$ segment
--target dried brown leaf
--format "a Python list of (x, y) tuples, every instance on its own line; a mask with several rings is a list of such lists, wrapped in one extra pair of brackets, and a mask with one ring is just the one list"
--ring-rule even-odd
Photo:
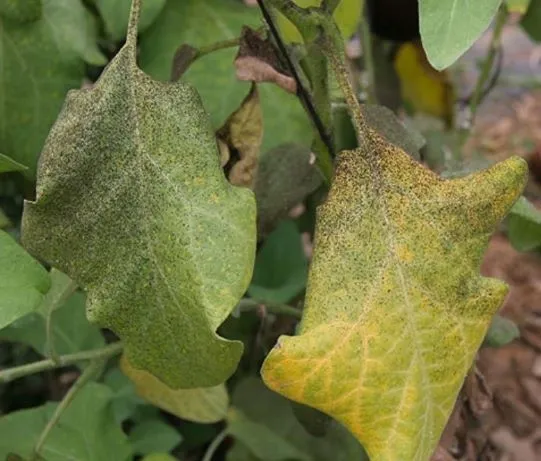
[(271, 82), (276, 84), (286, 91), (295, 94), (297, 90), (297, 85), (295, 79), (289, 75), (282, 65), (279, 57), (272, 43), (268, 38), (264, 39), (259, 36), (257, 32), (247, 27), (244, 27), (241, 34), (239, 50), (235, 60), (236, 73), (238, 80), (258, 82)]
[(218, 143), (220, 146), (221, 160), (229, 180), (233, 185), (249, 187), (253, 186), (257, 169), (259, 153), (263, 137), (263, 124), (262, 113), (257, 86), (253, 83), (250, 91), (237, 110), (232, 114), (221, 128), (217, 132)]

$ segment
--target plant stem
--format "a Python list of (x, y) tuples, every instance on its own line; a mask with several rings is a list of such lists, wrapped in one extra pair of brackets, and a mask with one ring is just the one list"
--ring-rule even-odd
[(345, 64), (345, 57), (339, 34), (335, 24), (331, 22), (326, 28), (328, 32), (322, 41), (322, 45), (333, 69), (335, 76), (342, 91), (352, 117), (353, 123), (355, 127), (359, 145), (364, 150), (369, 147), (369, 141), (368, 136), (370, 132), (369, 128), (362, 113), (359, 101), (348, 78), (348, 73)]
[(24, 376), (48, 370), (67, 366), (82, 361), (98, 359), (107, 359), (119, 354), (123, 348), (122, 342), (117, 342), (101, 348), (60, 356), (57, 361), (50, 359), (39, 361), (29, 364), (11, 368), (0, 371), (0, 383), (7, 383)]
[(366, 73), (368, 77), (368, 81), (365, 89), (367, 97), (367, 102), (371, 104), (377, 104), (376, 87), (375, 68), (373, 52), (372, 37), (369, 24), (366, 18), (362, 18), (359, 26), (359, 30), (361, 34), (362, 50)]
[(62, 414), (71, 403), (79, 390), (86, 384), (102, 369), (105, 359), (103, 358), (96, 358), (90, 363), (77, 380), (71, 387), (56, 408), (51, 418), (43, 430), (34, 448), (30, 461), (37, 461), (41, 458), (39, 456), (45, 442), (51, 431), (59, 420)]
[(485, 60), (484, 61), (482, 66), (481, 73), (477, 81), (473, 96), (470, 105), (470, 126), (474, 126), (473, 125), (479, 105), (482, 99), (483, 89), (489, 79), (490, 73), (492, 69), (497, 52), (501, 45), (501, 37), (508, 15), (506, 7), (502, 5), (497, 14), (494, 29)]
[(228, 435), (228, 433), (227, 428), (223, 430), (213, 439), (206, 451), (202, 460), (203, 461), (211, 461), (215, 453), (221, 444), (225, 439)]
[(302, 317), (302, 311), (289, 305), (281, 304), (266, 303), (251, 299), (242, 299), (239, 303), (239, 309), (242, 311), (258, 310), (262, 305), (267, 311), (277, 315), (286, 315), (294, 317), (300, 320)]
[[(316, 79), (316, 84), (323, 82), (324, 86), (314, 87), (314, 80), (312, 75), (313, 96), (305, 89), (297, 68), (291, 59), (278, 30), (266, 5), (267, 1), (294, 23), (309, 46), (308, 32), (314, 28), (306, 11), (289, 0), (257, 0), (259, 7), (273, 37), (291, 73), (297, 84), (297, 94), (314, 125), (322, 142), (314, 142), (314, 150), (317, 155), (318, 164), (323, 174), (326, 183), (330, 184), (332, 177), (332, 158), (334, 154), (334, 144), (332, 139), (330, 119), (330, 99), (328, 95), (327, 77)], [(309, 53), (307, 58), (309, 67), (313, 70), (319, 66), (309, 66), (313, 63)], [(321, 96), (325, 94), (325, 90), (327, 95), (324, 106), (321, 102)], [(326, 74), (326, 65), (324, 70)]]

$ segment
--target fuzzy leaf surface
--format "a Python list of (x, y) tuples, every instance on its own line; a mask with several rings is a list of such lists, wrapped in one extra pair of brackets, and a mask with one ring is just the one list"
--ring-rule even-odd
[(36, 201), (25, 203), (22, 234), (27, 248), (66, 274), (87, 291), (87, 313), (89, 320), (114, 331), (125, 343), (127, 356), (134, 367), (148, 371), (173, 388), (209, 387), (223, 382), (233, 373), (242, 352), (242, 344), (217, 337), (216, 330), (240, 299), (250, 280), (255, 250), (255, 202), (250, 190), (232, 187), (224, 177), (212, 128), (196, 91), (184, 82), (169, 84), (154, 81), (137, 67), (135, 24), (133, 20), (126, 44), (106, 69), (92, 90), (70, 91), (61, 114), (48, 138), (42, 154), (38, 176)]
[(507, 292), (507, 286), (499, 281), (479, 276), (481, 260), (491, 234), (519, 196), (526, 182), (527, 166), (522, 159), (514, 157), (489, 169), (463, 178), (444, 180), (412, 159), (402, 150), (388, 143), (372, 130), (367, 130), (365, 148), (340, 153), (334, 181), (327, 201), (318, 210), (314, 250), (300, 335), (296, 337), (282, 337), (263, 364), (263, 377), (269, 387), (291, 399), (319, 409), (343, 423), (365, 447), (372, 461), (403, 459), (419, 461), (430, 459), (453, 407), (456, 397), (494, 314)]

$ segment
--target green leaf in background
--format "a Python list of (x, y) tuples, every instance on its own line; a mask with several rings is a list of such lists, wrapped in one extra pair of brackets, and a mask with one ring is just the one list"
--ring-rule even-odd
[[(162, 80), (169, 80), (175, 51), (182, 44), (188, 44), (195, 47), (205, 46), (240, 36), (242, 26), (247, 25), (256, 28), (262, 24), (258, 9), (247, 7), (235, 0), (168, 0), (164, 9), (151, 27), (141, 36), (140, 53), (141, 68), (153, 77)], [(233, 63), (237, 50), (232, 48), (214, 52), (197, 60), (181, 78), (193, 84), (201, 95), (205, 109), (209, 112), (214, 129), (218, 129), (225, 121), (240, 105), (245, 96), (249, 91), (250, 83), (237, 80)], [(309, 145), (313, 136), (312, 126), (297, 98), (272, 84), (259, 84), (258, 88), (263, 111), (264, 133), (262, 152), (287, 142), (294, 142)], [(288, 116), (288, 124), (283, 123), (283, 114)]]
[(527, 12), (531, 2), (536, 0), (505, 0), (509, 12), (523, 14)]
[(268, 151), (260, 160), (254, 191), (257, 199), (258, 236), (263, 236), (272, 231), (281, 219), (285, 217), (292, 208), (303, 202), (305, 198), (322, 184), (322, 176), (315, 164), (315, 159), (309, 148), (294, 144), (286, 144), (280, 147)]
[(224, 384), (207, 388), (179, 389), (172, 389), (150, 374), (142, 370), (137, 370), (130, 365), (125, 356), (122, 356), (120, 364), (121, 370), (135, 385), (137, 394), (152, 404), (180, 418), (194, 422), (207, 423), (217, 422), (225, 418), (229, 404), (228, 394)]
[(116, 421), (120, 423), (131, 417), (139, 406), (146, 405), (146, 402), (136, 394), (135, 384), (123, 373), (122, 373), (118, 367), (114, 367), (106, 374), (103, 380), (104, 384), (108, 386), (113, 391), (114, 395), (112, 402), (113, 411)]
[[(294, 449), (302, 455), (291, 459), (307, 459), (313, 461), (368, 461), (363, 449), (351, 434), (342, 426), (332, 420), (324, 437), (315, 437), (309, 434), (295, 418), (290, 401), (268, 389), (259, 378), (250, 377), (243, 380), (235, 387), (232, 398), (233, 411), (227, 422), (234, 427), (228, 430), (236, 439), (235, 448), (228, 453), (227, 461), (247, 461), (252, 459), (269, 460), (286, 459), (276, 457), (277, 454)], [(282, 446), (280, 451), (275, 451), (272, 447), (272, 443)], [(238, 456), (239, 452), (244, 452), (244, 457)], [(251, 453), (253, 457), (246, 457), (246, 453)], [(236, 415), (242, 416), (237, 420)]]
[(85, 73), (83, 58), (92, 63), (97, 64), (106, 62), (95, 45), (96, 33), (92, 17), (79, 0), (44, 0), (40, 18), (22, 25), (0, 14), (0, 49), (2, 49), (2, 72), (0, 76), (0, 97), (3, 102), (0, 109), (0, 150), (14, 160), (27, 166), (24, 174), (31, 178), (34, 176), (38, 157), (48, 132), (60, 111), (67, 90), (81, 87)]
[(0, 231), (0, 329), (6, 326), (36, 309), (49, 289), (50, 285), (49, 275), (43, 266), (29, 255), (11, 236), (4, 231)]
[(179, 444), (182, 440), (182, 436), (170, 425), (159, 419), (153, 419), (144, 421), (136, 425), (129, 433), (129, 440), (132, 446), (134, 454), (146, 455), (155, 452), (169, 452)]
[[(106, 386), (95, 383), (89, 383), (76, 394), (73, 401), (64, 411), (58, 423), (52, 429), (41, 451), (42, 457), (48, 461), (127, 461), (132, 459), (132, 453), (126, 436), (115, 422), (110, 406), (112, 393)], [(48, 403), (40, 407), (15, 412), (0, 418), (0, 459), (4, 459), (10, 452), (24, 457), (29, 457), (37, 440), (56, 408), (57, 403)]]
[(0, 154), (0, 174), (3, 173), (11, 172), (16, 171), (23, 171), (27, 169), (28, 168), (21, 164), (2, 154)]
[(1, 16), (10, 20), (22, 23), (34, 21), (40, 18), (42, 11), (42, 0), (0, 0), (0, 16)]
[(179, 461), (174, 457), (167, 453), (153, 453), (144, 457), (142, 461)]
[(502, 0), (419, 0), (420, 31), (423, 46), (426, 52), (428, 59), (434, 68), (441, 70), (450, 66), (474, 43), (489, 26)]
[(67, 300), (74, 293), (77, 288), (76, 284), (65, 274), (55, 268), (52, 268), (49, 274), (51, 282), (51, 286), (39, 307), (40, 313), (46, 318), (52, 314), (55, 310), (64, 305)]
[(305, 453), (304, 453), (286, 439), (281, 437), (264, 425), (253, 422), (248, 419), (238, 410), (232, 409), (228, 418), (228, 433), (243, 443), (256, 458), (267, 461), (285, 461), (290, 460), (309, 461), (312, 459)]
[[(105, 345), (105, 341), (98, 327), (89, 323), (85, 313), (85, 294), (78, 292), (72, 295), (62, 306), (51, 313), (52, 333), (56, 353), (62, 355), (101, 347)], [(0, 331), (0, 338), (5, 340), (23, 343), (31, 347), (40, 354), (45, 356), (47, 354), (45, 317), (40, 313), (34, 312), (16, 321)]]
[(499, 315), (495, 315), (488, 330), (483, 345), (491, 347), (500, 347), (509, 343), (520, 336), (520, 332), (516, 324), (511, 320)]
[(521, 26), (533, 41), (541, 42), (541, 0), (532, 0), (527, 11), (521, 21)]
[[(340, 0), (333, 16), (344, 38), (348, 40), (356, 31), (362, 16), (364, 0)], [(281, 14), (277, 12), (277, 23), (280, 29), (282, 35), (285, 41), (289, 42), (304, 43), (301, 35), (294, 25)], [(321, 4), (321, 0), (293, 0), (296, 4), (304, 8), (309, 7), (316, 7)]]
[(511, 210), (507, 218), (507, 231), (508, 237), (513, 247), (519, 251), (525, 252), (535, 250), (541, 246), (541, 212), (530, 202), (524, 197), (520, 197)]
[[(114, 40), (119, 41), (125, 37), (128, 24), (129, 13), (131, 5), (131, 0), (95, 0), (95, 3), (103, 19), (107, 33)], [(166, 0), (144, 0), (142, 4), (141, 17), (138, 28), (139, 34), (146, 29), (153, 23), (165, 5)]]
[(301, 235), (295, 223), (291, 220), (286, 220), (281, 223), (267, 238), (257, 255), (252, 281), (248, 289), (249, 295), (258, 301), (279, 304), (289, 302), (305, 288), (308, 271), (308, 261), (304, 251)]
[(21, 237), (31, 253), (39, 255), (87, 290), (87, 315), (92, 322), (112, 330), (123, 340), (128, 359), (135, 368), (146, 370), (172, 388), (209, 387), (223, 383), (235, 370), (242, 353), (242, 344), (216, 336), (216, 330), (237, 304), (249, 284), (255, 256), (255, 201), (251, 190), (230, 186), (221, 168), (215, 136), (197, 93), (191, 86), (181, 82), (165, 85), (150, 78), (136, 66), (136, 22), (133, 16), (128, 40), (91, 90), (71, 92), (43, 150), (37, 181), (36, 202), (25, 202)]

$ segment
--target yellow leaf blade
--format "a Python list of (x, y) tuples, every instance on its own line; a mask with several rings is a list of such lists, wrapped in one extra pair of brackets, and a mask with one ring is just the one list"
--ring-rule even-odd
[(526, 181), (526, 164), (522, 159), (512, 158), (485, 171), (460, 179), (444, 180), (415, 162), (401, 150), (389, 144), (372, 131), (370, 151), (349, 151), (341, 153), (333, 185), (327, 201), (318, 211), (315, 246), (300, 336), (281, 338), (264, 363), (262, 373), (268, 387), (291, 399), (317, 408), (342, 422), (362, 443), (373, 460), (428, 460), (436, 446), (464, 379), (493, 316), (508, 290), (502, 282), (481, 277), (479, 271), (482, 256), (492, 232), (520, 194)]
[(137, 394), (152, 404), (180, 418), (201, 423), (215, 423), (225, 418), (229, 407), (229, 397), (224, 384), (207, 388), (179, 389), (171, 389), (151, 374), (141, 369), (133, 368), (124, 354), (120, 362), (121, 371), (135, 384)]

